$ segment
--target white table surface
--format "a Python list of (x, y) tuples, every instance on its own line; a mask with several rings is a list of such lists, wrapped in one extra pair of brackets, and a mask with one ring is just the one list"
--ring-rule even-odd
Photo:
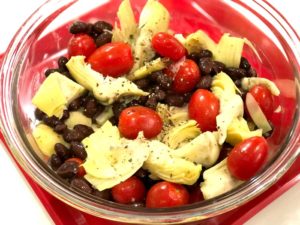
[[(53, 222), (37, 198), (16, 167), (7, 153), (3, 148), (3, 146), (0, 142), (0, 175), (1, 179), (0, 186), (0, 209), (1, 211), (0, 224), (7, 225), (23, 224), (28, 225), (53, 225)], [(300, 223), (300, 183), (299, 183), (270, 204), (245, 224), (249, 225), (299, 225)], [(0, 2), (0, 25), (1, 29), (0, 48), (0, 52), (4, 51), (16, 30), (27, 17), (41, 4), (46, 0), (10, 0)], [(299, 7), (295, 7), (295, 0), (270, 0), (286, 17), (300, 34), (300, 24)]]

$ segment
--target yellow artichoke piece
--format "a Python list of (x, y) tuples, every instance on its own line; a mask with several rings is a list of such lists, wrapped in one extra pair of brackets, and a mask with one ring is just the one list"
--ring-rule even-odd
[(149, 153), (149, 149), (144, 138), (139, 136), (136, 140), (128, 140), (124, 138), (121, 138), (117, 127), (112, 125), (108, 120), (94, 133), (82, 141), (83, 144), (87, 152), (87, 158), (83, 166), (86, 172), (85, 178), (100, 191), (111, 187), (129, 178), (140, 168), (141, 168), (144, 162), (148, 157)]
[[(155, 55), (154, 49), (153, 51), (152, 47), (151, 42), (153, 35), (159, 32), (167, 32), (169, 25), (169, 20), (170, 18), (168, 10), (160, 3), (156, 0), (148, 0), (142, 11), (140, 15), (138, 29), (139, 27), (139, 33), (136, 40), (133, 51), (134, 51), (134, 58), (135, 60), (133, 68), (131, 72), (132, 73), (139, 68), (143, 66), (145, 62), (149, 62)], [(130, 79), (135, 79), (131, 74)]]
[(149, 93), (143, 91), (136, 86), (133, 82), (124, 77), (114, 78), (109, 76), (105, 77), (99, 73), (91, 69), (90, 65), (85, 63), (84, 56), (73, 56), (66, 65), (74, 79), (88, 90), (92, 92), (96, 99), (104, 105), (109, 105), (121, 97), (126, 96), (145, 96)]
[(194, 138), (200, 134), (201, 132), (199, 128), (197, 126), (197, 122), (194, 120), (189, 120), (187, 121), (182, 123), (181, 125), (173, 127), (174, 128), (170, 129), (168, 133), (164, 136), (163, 143), (167, 144), (170, 148), (175, 149), (181, 145), (182, 144)]
[(54, 72), (47, 77), (39, 88), (32, 100), (32, 103), (39, 109), (48, 115), (49, 117), (54, 116), (61, 118), (63, 114), (63, 112), (67, 107), (69, 103), (83, 94), (85, 90), (83, 87), (65, 76), (57, 72)]
[(231, 123), (228, 127), (227, 129), (227, 133), (226, 142), (232, 145), (233, 146), (248, 138), (256, 136), (262, 136), (262, 129), (258, 129), (253, 131), (250, 131), (247, 122), (244, 118), (240, 117), (241, 118), (234, 118)]
[[(202, 49), (207, 49), (213, 52), (215, 52), (215, 50), (217, 46), (215, 42), (205, 33), (201, 30), (199, 30), (187, 36), (184, 42), (185, 47), (188, 51), (189, 53), (198, 52)], [(183, 41), (183, 40), (180, 36), (180, 40)]]
[(238, 180), (231, 175), (228, 169), (227, 164), (227, 158), (222, 161), (209, 169), (204, 171), (203, 176), (204, 182), (200, 183), (200, 188), (203, 194), (205, 200), (206, 199), (210, 199), (217, 196), (229, 191), (235, 188), (244, 182), (239, 180)]
[(227, 130), (234, 118), (242, 117), (244, 109), (243, 102), (242, 98), (238, 95), (234, 94), (236, 95), (224, 95), (220, 100), (220, 113), (216, 118), (217, 129), (219, 133), (219, 144), (222, 145), (226, 139), (227, 135)]
[(92, 122), (91, 118), (90, 118), (86, 116), (80, 111), (74, 111), (69, 113), (70, 116), (69, 117), (65, 122), (65, 123), (69, 129), (73, 129), (74, 126), (78, 124), (80, 124), (85, 125), (90, 127), (92, 126)]
[(223, 63), (228, 67), (236, 67), (238, 68), (240, 64), (240, 60), (242, 55), (242, 52), (245, 41), (244, 39), (236, 37), (232, 37), (227, 33), (221, 37), (221, 38), (216, 48), (213, 52), (213, 56), (216, 61), (219, 61)]
[(107, 106), (107, 108), (106, 106), (104, 110), (99, 116), (95, 117), (97, 118), (95, 119), (97, 124), (101, 126), (102, 125), (114, 115), (113, 113), (112, 106)]
[(168, 64), (167, 60), (165, 60), (161, 58), (158, 58), (149, 62), (146, 62), (145, 65), (134, 71), (133, 74), (128, 75), (127, 78), (131, 80), (136, 80), (144, 78), (150, 74), (156, 71), (158, 71), (164, 69)]
[(65, 141), (63, 140), (62, 136), (54, 132), (52, 128), (44, 124), (39, 124), (34, 128), (33, 133), (33, 137), (42, 153), (46, 156), (50, 157), (55, 151), (54, 152), (54, 147), (56, 143), (61, 143), (66, 145)]
[(151, 140), (148, 144), (151, 150), (148, 158), (145, 162), (143, 168), (149, 171), (152, 177), (159, 178), (170, 182), (182, 184), (191, 185), (195, 183), (199, 177), (202, 169), (201, 164), (197, 165), (190, 161), (171, 155), (171, 149), (167, 145), (155, 140)]
[(173, 156), (182, 158), (198, 164), (202, 164), (203, 166), (207, 168), (212, 166), (217, 160), (219, 156), (221, 149), (221, 148), (218, 144), (218, 133), (216, 132), (204, 132), (189, 142), (185, 144), (181, 147), (177, 149), (172, 151), (171, 154)]
[(137, 30), (138, 25), (137, 25), (131, 5), (129, 0), (124, 0), (120, 5), (117, 14), (120, 23), (120, 27), (119, 29), (116, 23), (113, 30), (112, 42), (125, 42), (130, 44), (134, 44), (133, 43), (136, 37), (138, 29)]
[(274, 82), (265, 78), (255, 77), (249, 77), (251, 78), (246, 77), (248, 78), (243, 78), (241, 84), (243, 89), (246, 91), (250, 90), (253, 86), (258, 85), (262, 85), (268, 88), (273, 95), (278, 96), (280, 93), (280, 91)]
[(231, 78), (225, 73), (223, 72), (221, 72), (219, 73), (213, 77), (213, 79), (211, 87), (211, 91), (220, 99), (225, 93), (223, 92), (226, 92), (226, 95), (233, 95), (237, 93), (235, 92), (239, 90), (238, 89)]

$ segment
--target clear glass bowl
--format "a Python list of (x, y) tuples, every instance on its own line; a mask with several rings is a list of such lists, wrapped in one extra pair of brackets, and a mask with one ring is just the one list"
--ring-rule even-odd
[[(299, 38), (284, 18), (266, 1), (230, 1), (208, 0), (191, 1), (187, 0), (164, 0), (160, 1), (168, 8), (172, 16), (171, 28), (178, 33), (189, 33), (202, 28), (217, 41), (225, 31), (238, 36), (245, 37), (253, 43), (258, 51), (260, 59), (256, 57), (250, 49), (245, 49), (245, 55), (261, 76), (272, 79), (278, 86), (281, 91), (280, 97), (276, 99), (276, 104), (281, 107), (271, 120), (276, 129), (268, 140), (273, 153), (266, 168), (254, 178), (235, 189), (213, 199), (181, 207), (165, 209), (148, 209), (134, 208), (99, 199), (83, 193), (72, 190), (64, 183), (59, 180), (52, 170), (48, 168), (32, 137), (32, 130), (35, 125), (34, 110), (31, 99), (44, 78), (43, 72), (48, 68), (56, 66), (56, 59), (66, 53), (65, 49), (70, 36), (68, 29), (72, 21), (80, 19), (86, 21), (93, 21), (98, 18), (112, 22), (115, 20), (117, 8), (121, 1), (76, 0), (50, 0), (41, 7), (25, 22), (12, 41), (5, 55), (1, 71), (0, 109), (1, 129), (14, 156), (25, 171), (43, 188), (64, 202), (87, 213), (100, 217), (130, 223), (168, 224), (175, 223), (182, 223), (201, 220), (221, 214), (233, 209), (247, 202), (264, 191), (279, 179), (289, 168), (299, 153), (299, 133), (300, 129), (299, 116), (299, 75), (300, 51)], [(140, 11), (146, 0), (132, 0), (136, 12)]]

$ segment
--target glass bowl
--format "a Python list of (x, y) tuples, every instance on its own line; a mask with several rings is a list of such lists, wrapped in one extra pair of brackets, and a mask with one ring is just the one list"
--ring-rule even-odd
[[(182, 0), (160, 0), (171, 13), (171, 29), (178, 33), (186, 34), (201, 29), (207, 32), (213, 39), (218, 40), (225, 31), (237, 36), (245, 37), (253, 43), (258, 52), (259, 58), (249, 49), (245, 49), (244, 54), (249, 60), (260, 76), (273, 80), (279, 87), (281, 94), (276, 100), (278, 108), (271, 121), (276, 129), (268, 140), (271, 147), (272, 154), (265, 169), (253, 178), (232, 191), (212, 199), (180, 207), (164, 209), (155, 209), (135, 208), (111, 202), (71, 189), (55, 175), (45, 162), (45, 158), (39, 151), (32, 136), (32, 130), (36, 123), (34, 116), (34, 108), (31, 102), (32, 97), (43, 80), (45, 69), (56, 66), (56, 59), (60, 56), (66, 54), (66, 46), (71, 35), (67, 31), (73, 20), (93, 21), (100, 19), (111, 22), (115, 21), (117, 9), (121, 1), (77, 0), (50, 0), (33, 13), (31, 17), (22, 25), (10, 44), (4, 58), (1, 73), (0, 107), (1, 129), (14, 156), (23, 169), (44, 189), (64, 202), (80, 210), (96, 216), (113, 220), (131, 223), (150, 224), (171, 224), (197, 221), (216, 216), (238, 207), (244, 204), (263, 192), (280, 178), (289, 168), (299, 154), (299, 133), (300, 129), (299, 116), (299, 73), (300, 69), (299, 38), (284, 18), (266, 1), (235, 1), (201, 0), (196, 1)], [(146, 0), (131, 0), (135, 12), (139, 13)]]

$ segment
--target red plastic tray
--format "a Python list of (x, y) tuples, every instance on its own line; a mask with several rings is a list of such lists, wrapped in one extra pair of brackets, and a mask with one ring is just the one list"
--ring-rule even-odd
[[(279, 181), (262, 194), (246, 204), (229, 212), (213, 218), (192, 224), (199, 225), (230, 225), (237, 225), (242, 224), (249, 219), (279, 196), (290, 188), (295, 184), (300, 181), (300, 156), (298, 158), (289, 170)], [(37, 184), (18, 166), (21, 171), (23, 172), (24, 176), (43, 205), (55, 223), (57, 225), (120, 225), (121, 223), (105, 220), (85, 213), (73, 208), (57, 199), (44, 190)], [(11, 153), (8, 148), (1, 133), (0, 134), (0, 138), (4, 143), (9, 153)], [(44, 37), (47, 38), (47, 42), (51, 42), (54, 37), (50, 36)], [(57, 30), (56, 32), (66, 32), (66, 30), (62, 28)], [(104, 5), (102, 9), (103, 11), (109, 5)], [(109, 14), (107, 18), (112, 18)], [(64, 39), (61, 41), (65, 41), (68, 39)], [(1, 63), (1, 57), (0, 55), (0, 65)], [(51, 52), (52, 48), (48, 50)], [(64, 45), (66, 43), (60, 43)], [(51, 48), (50, 44), (48, 48)]]

